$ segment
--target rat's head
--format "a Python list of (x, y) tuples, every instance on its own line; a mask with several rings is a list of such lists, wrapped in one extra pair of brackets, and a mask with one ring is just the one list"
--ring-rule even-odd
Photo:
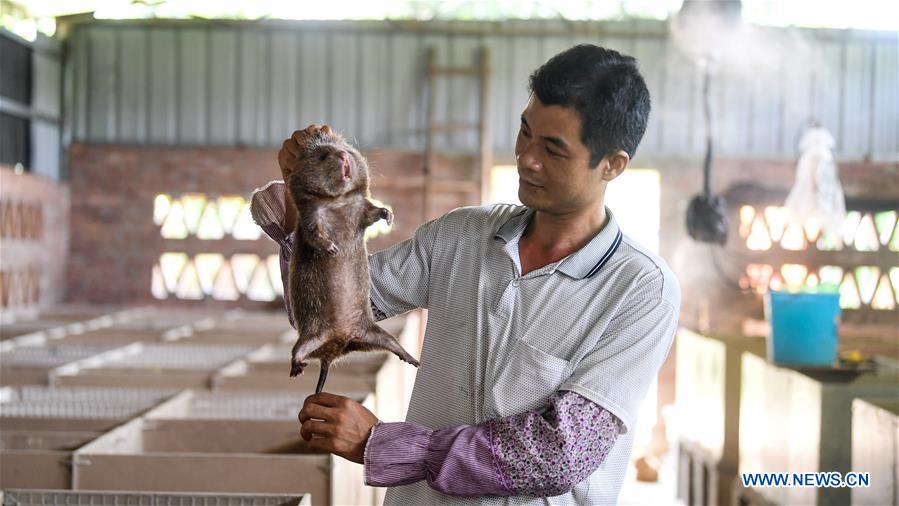
[(359, 152), (342, 137), (336, 134), (327, 134), (320, 132), (309, 140), (293, 171), (289, 174), (287, 183), (293, 195), (301, 194), (334, 197), (359, 189), (368, 189), (368, 170), (366, 162)]

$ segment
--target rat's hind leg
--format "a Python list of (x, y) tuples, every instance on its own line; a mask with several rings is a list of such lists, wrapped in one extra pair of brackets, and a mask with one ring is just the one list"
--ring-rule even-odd
[(292, 349), (291, 362), (291, 369), (290, 376), (295, 377), (302, 372), (306, 365), (304, 361), (311, 353), (327, 342), (326, 334), (322, 334), (317, 336), (305, 339), (301, 337), (296, 343)]
[(417, 367), (421, 364), (409, 354), (399, 343), (393, 336), (385, 331), (377, 325), (372, 324), (371, 326), (360, 339), (351, 341), (347, 344), (346, 351), (376, 351), (380, 350), (394, 353), (402, 360)]

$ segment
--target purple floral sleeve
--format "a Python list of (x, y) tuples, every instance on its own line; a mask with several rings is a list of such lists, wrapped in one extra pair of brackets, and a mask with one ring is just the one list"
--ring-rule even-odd
[(546, 497), (564, 493), (585, 479), (597, 469), (611, 449), (622, 427), (618, 419), (600, 406), (574, 392), (564, 391), (552, 396), (548, 409), (541, 412), (534, 411), (492, 420), (476, 426), (459, 426), (433, 430), (411, 422), (380, 423), (373, 428), (365, 452), (365, 483), (374, 486), (397, 486), (427, 479), (429, 486), (442, 493), (462, 497), (526, 495)]
[(562, 392), (555, 395), (551, 401), (552, 408), (544, 414), (526, 413), (488, 421), (492, 437), (492, 451), (495, 465), (507, 488), (520, 495), (547, 496), (559, 495), (569, 490), (596, 470), (610, 450), (622, 428), (621, 422), (612, 414), (593, 402), (573, 392)]

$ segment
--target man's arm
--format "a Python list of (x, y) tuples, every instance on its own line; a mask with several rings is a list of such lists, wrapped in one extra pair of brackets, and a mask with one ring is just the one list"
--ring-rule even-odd
[(286, 188), (283, 181), (272, 181), (253, 191), (250, 204), (250, 209), (253, 220), (269, 237), (281, 246), (289, 247), (292, 243), (290, 237), (295, 227), (288, 228), (284, 223), (286, 210), (291, 205), (286, 198)]
[(285, 308), (291, 326), (296, 327), (290, 307), (288, 270), (293, 244), (293, 238), (292, 229), (284, 227), (285, 208), (291, 205), (285, 198), (285, 184), (280, 181), (272, 181), (261, 188), (255, 190), (251, 196), (250, 210), (255, 223), (279, 246), (279, 263)]
[[(301, 433), (312, 447), (330, 451), (356, 461), (364, 460), (366, 484), (374, 486), (398, 486), (425, 480), (434, 489), (445, 494), (465, 497), (527, 495), (546, 497), (565, 493), (592, 474), (607, 456), (623, 426), (614, 415), (576, 393), (562, 391), (553, 396), (546, 409), (491, 420), (476, 426), (458, 426), (433, 430), (411, 422), (377, 423), (374, 417), (355, 412), (353, 403), (345, 403), (344, 423), (331, 424), (314, 420), (336, 418), (341, 410), (325, 408), (324, 405), (337, 406), (341, 403), (331, 397), (320, 399), (309, 398), (299, 416), (303, 426)], [(358, 441), (364, 441), (366, 423), (374, 423), (363, 450)], [(312, 433), (327, 436), (312, 439)], [(345, 423), (349, 419), (359, 423)]]

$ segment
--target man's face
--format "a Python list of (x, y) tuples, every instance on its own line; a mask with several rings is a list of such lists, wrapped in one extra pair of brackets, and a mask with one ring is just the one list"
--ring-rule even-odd
[(521, 126), (517, 137), (515, 151), (520, 182), (518, 195), (521, 202), (530, 208), (555, 214), (576, 211), (602, 200), (604, 189), (601, 168), (590, 167), (590, 151), (581, 141), (582, 119), (574, 109), (554, 105), (546, 106), (533, 94), (521, 118)]

